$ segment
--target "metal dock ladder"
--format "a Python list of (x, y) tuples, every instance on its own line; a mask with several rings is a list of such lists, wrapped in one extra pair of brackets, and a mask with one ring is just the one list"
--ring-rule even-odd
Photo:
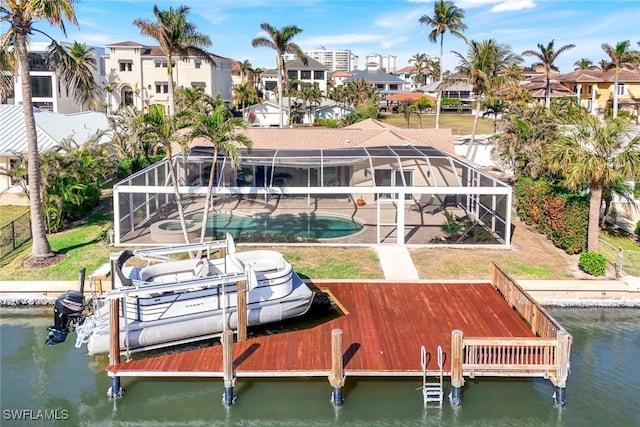
[(438, 356), (439, 378), (439, 382), (427, 382), (427, 355), (425, 347), (421, 345), (421, 364), (423, 371), (423, 382), (422, 389), (424, 406), (426, 406), (430, 403), (438, 403), (438, 406), (442, 406), (444, 393), (443, 392), (443, 354), (441, 346), (438, 346)]

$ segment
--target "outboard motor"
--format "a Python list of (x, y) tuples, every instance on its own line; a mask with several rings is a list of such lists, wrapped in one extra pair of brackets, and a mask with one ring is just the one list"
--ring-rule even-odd
[(83, 292), (84, 288), (84, 284), (85, 268), (80, 271), (80, 291), (69, 290), (57, 298), (54, 305), (54, 325), (48, 327), (48, 334), (45, 343), (49, 345), (53, 345), (64, 342), (69, 331), (68, 325), (72, 320), (75, 324), (81, 319), (85, 304), (85, 300)]

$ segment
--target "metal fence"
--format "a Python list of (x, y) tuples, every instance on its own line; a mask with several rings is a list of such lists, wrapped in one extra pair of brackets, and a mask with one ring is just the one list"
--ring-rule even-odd
[(623, 273), (632, 276), (640, 277), (640, 251), (624, 250), (615, 247), (602, 239), (599, 239), (599, 251), (607, 260), (610, 263), (616, 268), (616, 273), (619, 277)]
[(30, 213), (28, 212), (8, 224), (0, 227), (0, 259), (4, 258), (14, 250), (31, 239)]

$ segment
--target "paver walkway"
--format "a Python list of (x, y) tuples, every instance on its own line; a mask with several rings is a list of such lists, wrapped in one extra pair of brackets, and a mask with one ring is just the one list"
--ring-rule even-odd
[(403, 245), (387, 245), (384, 244), (375, 246), (379, 258), (384, 275), (386, 280), (419, 280), (420, 278), (407, 248)]

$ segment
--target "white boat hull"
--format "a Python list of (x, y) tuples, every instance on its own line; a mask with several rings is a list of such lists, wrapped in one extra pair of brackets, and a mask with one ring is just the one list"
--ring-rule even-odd
[[(76, 348), (86, 344), (88, 355), (108, 353), (110, 347), (109, 300), (120, 299), (119, 337), (121, 351), (141, 351), (207, 339), (221, 334), (224, 329), (238, 329), (238, 302), (237, 283), (244, 280), (247, 284), (247, 327), (276, 322), (305, 314), (312, 304), (314, 293), (300, 278), (279, 251), (259, 250), (237, 253), (227, 242), (228, 252), (226, 257), (177, 260), (158, 257), (162, 249), (144, 250), (137, 253), (122, 253), (112, 265), (116, 265), (113, 275), (116, 288), (97, 299), (92, 313), (76, 325), (77, 338)], [(143, 268), (122, 268), (128, 258), (139, 255), (143, 259), (152, 259), (155, 263)], [(171, 247), (167, 253), (178, 253), (177, 248)], [(210, 251), (212, 243), (205, 248)]]

